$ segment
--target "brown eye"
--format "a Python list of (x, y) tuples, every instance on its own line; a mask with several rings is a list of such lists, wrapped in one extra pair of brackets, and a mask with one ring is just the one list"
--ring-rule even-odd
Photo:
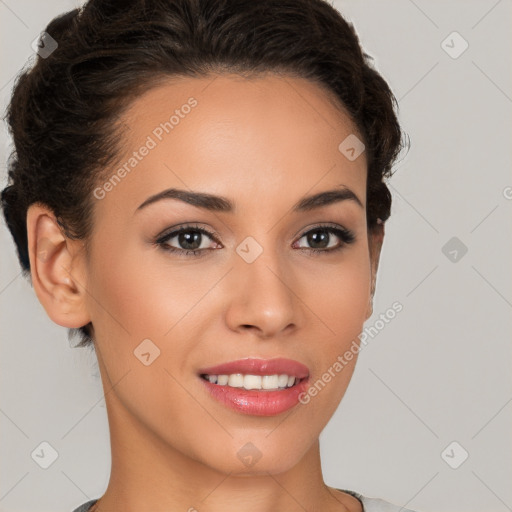
[[(316, 253), (330, 253), (342, 249), (346, 245), (351, 244), (355, 239), (354, 233), (344, 228), (338, 228), (330, 226), (318, 226), (303, 234), (299, 240), (305, 238), (310, 247), (302, 247), (306, 250)], [(334, 246), (331, 243), (334, 235), (342, 241)]]
[[(159, 237), (154, 243), (166, 251), (174, 253), (179, 253), (186, 256), (203, 256), (209, 249), (206, 237), (213, 241), (217, 244), (214, 234), (208, 231), (203, 228), (190, 226), (185, 226)], [(173, 246), (169, 243), (172, 239), (176, 239)]]

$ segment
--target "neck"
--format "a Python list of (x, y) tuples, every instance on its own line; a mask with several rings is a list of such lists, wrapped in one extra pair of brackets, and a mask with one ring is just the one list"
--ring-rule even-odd
[(296, 465), (289, 469), (276, 474), (266, 471), (262, 474), (252, 471), (242, 474), (224, 473), (171, 446), (131, 415), (115, 397), (115, 393), (108, 393), (107, 400), (111, 444), (112, 464), (109, 484), (104, 494), (91, 511), (106, 512), (138, 512), (148, 510), (180, 510), (192, 512), (212, 510), (231, 512), (247, 509), (256, 512), (271, 512), (284, 509), (288, 512), (302, 512), (306, 510), (361, 511), (360, 502), (353, 497), (329, 487), (324, 483), (321, 469), (319, 443), (317, 438)]

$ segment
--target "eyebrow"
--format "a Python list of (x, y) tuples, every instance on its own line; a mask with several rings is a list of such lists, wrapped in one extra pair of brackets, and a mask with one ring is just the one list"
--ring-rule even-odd
[[(235, 204), (225, 197), (206, 193), (189, 191), (173, 188), (169, 188), (149, 197), (136, 209), (135, 213), (158, 201), (166, 199), (176, 199), (192, 205), (196, 207), (211, 211), (227, 213), (233, 213), (235, 208)], [(293, 206), (292, 212), (303, 212), (326, 206), (343, 201), (353, 201), (364, 209), (363, 204), (354, 192), (341, 184), (340, 188), (326, 191), (302, 198)]]

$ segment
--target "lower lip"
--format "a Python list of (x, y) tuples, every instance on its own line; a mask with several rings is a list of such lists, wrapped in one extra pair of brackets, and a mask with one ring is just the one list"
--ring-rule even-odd
[(237, 388), (225, 385), (219, 385), (212, 383), (201, 377), (199, 377), (208, 390), (215, 399), (234, 410), (246, 414), (260, 416), (273, 416), (284, 412), (299, 404), (299, 396), (302, 392), (306, 392), (308, 387), (309, 377), (301, 380), (298, 384), (286, 389), (273, 391), (247, 390), (244, 388)]

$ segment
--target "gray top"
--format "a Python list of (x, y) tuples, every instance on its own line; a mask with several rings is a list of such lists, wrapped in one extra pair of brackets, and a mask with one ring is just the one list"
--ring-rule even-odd
[[(414, 512), (414, 511), (400, 507), (378, 498), (366, 497), (356, 492), (343, 489), (336, 489), (349, 494), (357, 498), (362, 503), (363, 512)], [(98, 499), (93, 499), (83, 504), (74, 510), (73, 512), (87, 512)]]

